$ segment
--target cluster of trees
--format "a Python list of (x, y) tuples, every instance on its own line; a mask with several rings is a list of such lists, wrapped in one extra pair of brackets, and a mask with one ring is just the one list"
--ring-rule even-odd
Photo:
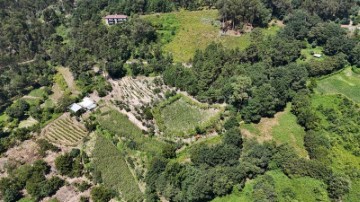
[(110, 190), (107, 188), (101, 185), (93, 188), (92, 189), (90, 193), (92, 201), (97, 202), (101, 202), (110, 201), (114, 196), (115, 198), (116, 194), (114, 191)]
[(300, 56), (301, 43), (294, 41), (283, 42), (281, 38), (274, 38), (269, 41), (263, 41), (268, 45), (267, 53), (262, 53), (266, 51), (261, 42), (252, 45), (244, 51), (224, 49), (220, 44), (210, 44), (205, 51), (197, 51), (193, 60), (193, 67), (190, 69), (177, 65), (166, 69), (162, 75), (166, 84), (177, 87), (190, 93), (196, 96), (199, 100), (209, 102), (227, 102), (242, 111), (243, 117), (246, 121), (259, 121), (262, 116), (271, 116), (277, 111), (286, 105), (286, 104), (298, 90), (304, 88), (308, 73), (304, 65), (299, 65), (293, 62)]
[(322, 20), (341, 20), (348, 23), (351, 15), (356, 16), (358, 15), (359, 7), (359, 2), (355, 0), (348, 0), (344, 1), (340, 0), (318, 1), (305, 1), (273, 0), (219, 0), (217, 3), (217, 8), (219, 9), (221, 18), (226, 21), (231, 20), (234, 29), (235, 25), (242, 27), (243, 23), (250, 23), (257, 26), (266, 26), (272, 16), (281, 19), (298, 10), (303, 10), (313, 15), (319, 16)]
[[(230, 193), (235, 189), (241, 191), (245, 184), (246, 179), (259, 178), (253, 188), (253, 197), (258, 201), (278, 201), (278, 194), (275, 189), (274, 179), (265, 173), (271, 170), (281, 170), (290, 178), (301, 176), (306, 176), (320, 180), (327, 184), (327, 189), (330, 197), (335, 200), (341, 199), (351, 188), (349, 177), (344, 174), (333, 173), (330, 166), (320, 161), (313, 159), (310, 160), (299, 157), (291, 146), (286, 144), (278, 145), (274, 142), (265, 142), (261, 144), (254, 140), (249, 140), (243, 143), (237, 124), (232, 124), (232, 117), (227, 124), (231, 126), (222, 136), (222, 142), (214, 145), (200, 144), (195, 146), (190, 152), (191, 163), (180, 164), (175, 161), (171, 161), (163, 157), (155, 157), (151, 163), (145, 180), (148, 186), (146, 191), (147, 201), (157, 201), (159, 196), (165, 197), (169, 201), (209, 201), (218, 196), (223, 196)], [(295, 192), (289, 187), (286, 193), (290, 198), (295, 199), (293, 194)], [(324, 141), (319, 136), (318, 141)], [(329, 158), (320, 157), (324, 160)]]
[[(38, 57), (36, 62), (25, 64), (19, 65), (15, 64), (11, 65), (1, 68), (1, 73), (2, 77), (0, 79), (0, 109), (2, 109), (11, 103), (11, 98), (24, 94), (30, 91), (33, 87), (50, 86), (52, 83), (52, 77), (55, 72), (54, 68), (50, 67), (42, 57)], [(13, 115), (22, 115), (15, 112)]]
[(71, 177), (79, 177), (83, 175), (85, 171), (83, 166), (87, 163), (89, 163), (89, 159), (85, 152), (82, 152), (78, 149), (72, 149), (70, 153), (67, 153), (63, 155), (58, 156), (55, 160), (55, 164), (56, 168), (59, 172), (61, 175), (65, 175)]
[(33, 2), (28, 0), (23, 0), (14, 2), (2, 0), (0, 3), (1, 8), (7, 8), (5, 9), (1, 9), (0, 14), (1, 18), (0, 27), (0, 32), (3, 33), (0, 38), (0, 65), (1, 67), (6, 65), (28, 60), (33, 59), (35, 54), (43, 52), (43, 42), (55, 32), (54, 27), (50, 26), (46, 23), (42, 23), (37, 19), (42, 15), (42, 11), (50, 5), (55, 3), (57, 0), (46, 0)]
[(34, 200), (38, 201), (45, 197), (53, 195), (59, 188), (63, 186), (64, 182), (63, 180), (57, 177), (52, 177), (46, 180), (45, 175), (49, 173), (50, 168), (43, 160), (39, 160), (30, 165), (23, 165), (17, 168), (9, 168), (8, 170), (9, 176), (4, 178), (0, 178), (0, 191), (5, 202), (14, 202), (19, 200), (22, 196), (22, 190), (25, 188), (27, 192)]
[(205, 201), (210, 200), (217, 196), (221, 196), (230, 193), (234, 186), (243, 183), (245, 179), (245, 175), (239, 167), (239, 161), (242, 145), (242, 138), (238, 128), (234, 127), (223, 133), (223, 142), (213, 146), (209, 146), (205, 144), (201, 144), (191, 150), (191, 158), (192, 164), (180, 164), (168, 159), (176, 157), (175, 150), (171, 148), (164, 148), (163, 156), (154, 158), (151, 163), (148, 173), (145, 180), (147, 184), (146, 196), (148, 201), (158, 201), (158, 193), (171, 201)]
[(261, 0), (219, 0), (217, 3), (217, 7), (219, 10), (220, 16), (223, 21), (229, 21), (230, 19), (232, 25), (232, 29), (234, 29), (235, 25), (241, 28), (243, 24), (249, 23), (258, 26), (267, 26), (267, 25), (271, 18), (271, 10), (265, 7), (265, 6)]

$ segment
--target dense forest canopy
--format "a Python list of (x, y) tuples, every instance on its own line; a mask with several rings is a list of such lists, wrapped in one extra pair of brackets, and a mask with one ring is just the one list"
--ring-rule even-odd
[[(355, 159), (360, 156), (359, 119), (359, 106), (349, 98), (342, 96), (327, 97), (316, 93), (317, 79), (351, 66), (353, 72), (360, 72), (360, 43), (358, 30), (351, 33), (339, 25), (357, 26), (360, 22), (360, 1), (354, 0), (140, 0), (20, 0), (16, 1), (0, 0), (0, 111), (7, 117), (9, 124), (1, 122), (0, 143), (0, 154), (27, 139), (31, 138), (52, 120), (54, 114), (61, 114), (68, 110), (69, 105), (95, 91), (99, 97), (107, 96), (112, 87), (107, 81), (115, 81), (127, 75), (151, 77), (158, 76), (154, 82), (186, 92), (195, 99), (208, 104), (224, 104), (224, 113), (219, 118), (218, 125), (209, 131), (196, 127), (193, 132), (200, 136), (210, 132), (220, 137), (218, 142), (209, 144), (202, 142), (192, 145), (188, 143), (166, 140), (158, 153), (137, 153), (152, 160), (142, 164), (146, 201), (159, 201), (162, 197), (170, 201), (208, 201), (237, 191), (241, 192), (249, 179), (254, 179), (253, 191), (254, 201), (277, 201), (280, 194), (289, 200), (295, 200), (294, 190), (289, 190), (285, 193), (276, 193), (274, 179), (265, 173), (269, 171), (280, 172), (290, 178), (307, 177), (320, 182), (325, 191), (325, 196), (334, 201), (342, 201), (352, 188), (352, 180), (359, 180), (360, 171), (355, 165), (338, 166), (333, 152), (339, 150), (349, 152)], [(185, 10), (218, 9), (217, 24), (227, 24), (232, 29), (242, 29), (244, 25), (254, 27), (249, 34), (249, 45), (242, 49), (226, 48), (221, 42), (211, 42), (204, 50), (197, 50), (187, 65), (173, 62), (173, 55), (164, 51), (157, 28), (140, 15), (178, 11)], [(45, 176), (50, 172), (47, 163), (39, 160), (32, 163), (14, 167), (7, 177), (0, 179), (0, 191), (4, 201), (17, 201), (23, 197), (23, 189), (35, 200), (40, 200), (55, 193), (65, 183), (62, 178)], [(308, 158), (301, 157), (289, 144), (280, 144), (274, 141), (259, 142), (245, 137), (240, 130), (241, 124), (257, 123), (264, 117), (272, 118), (289, 105), (292, 113), (304, 134), (303, 145)], [(90, 193), (94, 201), (107, 201), (120, 195), (102, 183), (101, 172), (88, 168), (90, 160), (85, 151), (74, 149), (57, 157), (54, 166), (59, 173), (70, 178), (88, 176), (96, 186)], [(79, 89), (76, 96), (68, 92), (63, 94), (54, 106), (44, 107), (43, 103), (32, 104), (21, 98), (34, 89), (41, 89), (49, 95), (57, 77), (59, 67), (68, 67)], [(127, 151), (144, 152), (137, 148), (145, 142), (138, 143), (134, 138), (122, 145), (109, 130), (102, 129), (98, 120), (91, 116), (86, 122), (87, 130), (105, 134), (114, 149), (114, 156), (119, 153), (126, 166), (135, 164), (128, 155)], [(117, 13), (129, 15), (129, 21), (108, 27), (103, 20), (104, 15)], [(274, 35), (264, 35), (264, 28), (269, 28), (269, 21), (280, 22), (284, 24)], [(39, 141), (41, 154), (46, 156), (47, 151), (57, 152), (59, 148), (46, 142)], [(304, 49), (321, 49), (322, 58), (307, 58)], [(139, 111), (143, 110), (147, 120), (154, 120), (152, 105), (143, 105)], [(179, 163), (177, 150), (184, 146), (189, 155), (187, 161)], [(157, 140), (158, 136), (153, 134), (156, 126), (149, 126), (154, 130), (150, 133), (136, 128), (140, 135), (152, 140)], [(20, 128), (18, 123), (30, 117), (39, 123), (31, 127)], [(175, 90), (164, 93), (164, 100), (174, 95)], [(150, 93), (158, 94), (161, 89), (157, 88)], [(129, 108), (125, 107), (120, 112), (129, 112)], [(123, 104), (118, 100), (114, 105), (119, 106)]]

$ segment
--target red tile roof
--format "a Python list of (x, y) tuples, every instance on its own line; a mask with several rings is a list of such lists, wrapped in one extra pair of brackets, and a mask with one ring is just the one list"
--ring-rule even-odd
[(117, 15), (108, 15), (105, 17), (103, 18), (108, 19), (121, 19), (128, 18), (128, 16), (124, 15), (119, 15), (115, 14)]

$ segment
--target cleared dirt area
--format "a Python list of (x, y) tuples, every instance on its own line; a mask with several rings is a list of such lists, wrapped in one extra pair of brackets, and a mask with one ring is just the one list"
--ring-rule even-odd
[(40, 158), (40, 156), (38, 153), (38, 146), (34, 140), (26, 140), (18, 146), (16, 146), (8, 150), (0, 159), (0, 178), (6, 176), (5, 169), (5, 168), (7, 164), (12, 162), (18, 164), (22, 165), (20, 164), (32, 163)]

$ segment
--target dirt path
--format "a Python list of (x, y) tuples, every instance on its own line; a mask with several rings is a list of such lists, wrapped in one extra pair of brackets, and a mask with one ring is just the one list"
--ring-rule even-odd
[(40, 99), (40, 97), (30, 96), (31, 95), (26, 95), (21, 98), (26, 99)]
[(35, 60), (36, 59), (32, 59), (27, 61), (21, 62), (19, 62), (18, 65), (28, 64), (34, 62)]
[(61, 73), (65, 80), (68, 86), (73, 94), (76, 95), (80, 94), (80, 93), (77, 88), (76, 85), (74, 78), (72, 74), (69, 69), (70, 68), (60, 67), (56, 69)]

